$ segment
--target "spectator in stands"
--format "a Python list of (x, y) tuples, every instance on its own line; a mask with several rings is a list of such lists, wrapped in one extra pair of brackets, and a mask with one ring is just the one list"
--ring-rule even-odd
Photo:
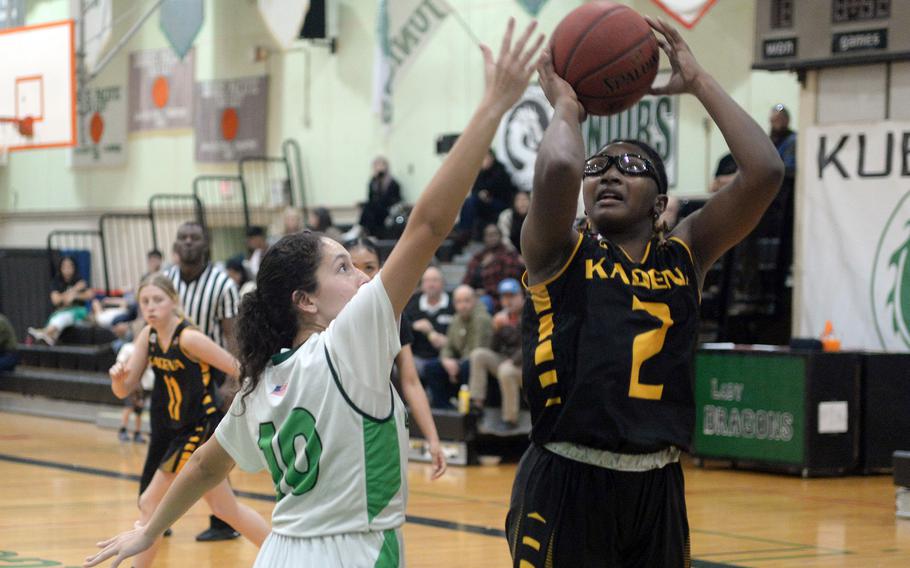
[(384, 156), (379, 156), (374, 159), (372, 166), (372, 176), (368, 184), (368, 200), (362, 204), (362, 211), (359, 224), (369, 235), (379, 238), (384, 238), (385, 221), (388, 216), (391, 207), (401, 201), (401, 190), (399, 184), (389, 171), (389, 163)]
[[(423, 437), (426, 441), (433, 467), (432, 478), (435, 479), (441, 476), (447, 469), (446, 459), (442, 450), (436, 426), (429, 406), (428, 399), (415, 365), (411, 346), (414, 338), (413, 331), (406, 315), (402, 313), (400, 325), (400, 336), (401, 350), (395, 358), (395, 366), (398, 378), (396, 385)], [(371, 280), (379, 273), (381, 265), (378, 246), (371, 237), (356, 239), (343, 244), (351, 255), (352, 264)]]
[(790, 118), (789, 112), (783, 104), (777, 104), (772, 108), (769, 120), (770, 124), (770, 137), (784, 163), (785, 169), (785, 183), (788, 178), (791, 182), (795, 178), (796, 168), (796, 148), (797, 136), (796, 132), (789, 128)]
[(324, 207), (317, 207), (310, 210), (308, 216), (308, 225), (311, 230), (323, 233), (326, 236), (342, 244), (343, 238), (342, 233), (338, 228), (334, 226), (333, 220), (330, 211)]
[(421, 291), (413, 297), (403, 312), (403, 320), (410, 321), (414, 334), (412, 349), (419, 376), (426, 383), (426, 366), (439, 358), (439, 351), (447, 342), (446, 334), (454, 314), (454, 307), (451, 302), (449, 294), (445, 291), (445, 282), (442, 272), (436, 267), (430, 266), (425, 271), (421, 279)]
[(509, 174), (503, 165), (496, 158), (494, 151), (490, 149), (485, 157), (480, 171), (475, 181), (470, 194), (467, 198), (461, 210), (457, 227), (459, 241), (465, 244), (469, 240), (481, 240), (481, 229), (492, 223), (496, 223), (501, 212), (507, 208), (513, 201), (516, 189)]
[(500, 282), (498, 289), (503, 309), (495, 315), (492, 321), (492, 341), (490, 347), (479, 347), (471, 351), (469, 358), (470, 362), (470, 377), (469, 384), (472, 408), (482, 411), (486, 401), (488, 374), (496, 378), (499, 384), (502, 401), (502, 416), (495, 428), (500, 431), (514, 430), (518, 424), (520, 386), (522, 378), (521, 315), (525, 300), (524, 293), (518, 280), (510, 278)]
[(240, 299), (246, 294), (256, 289), (255, 280), (250, 277), (250, 275), (243, 262), (240, 258), (235, 257), (230, 259), (226, 262), (225, 269), (228, 275), (234, 282), (239, 292)]
[(447, 341), (440, 351), (439, 361), (428, 364), (426, 369), (427, 387), (433, 408), (452, 408), (450, 400), (457, 392), (459, 385), (467, 383), (469, 372), (469, 356), (472, 351), (480, 347), (490, 347), (492, 329), (491, 318), (485, 307), (479, 302), (473, 289), (466, 285), (459, 285), (452, 294), (455, 313), (447, 332)]
[(738, 169), (735, 159), (732, 154), (728, 153), (720, 158), (712, 181), (707, 192), (713, 194), (731, 182), (737, 173)]
[(484, 248), (475, 254), (469, 262), (463, 283), (475, 289), (491, 313), (497, 311), (500, 307), (497, 289), (499, 282), (508, 278), (520, 279), (524, 269), (523, 263), (517, 252), (506, 247), (499, 228), (494, 224), (489, 224), (483, 230)]
[(284, 209), (282, 216), (282, 230), (279, 236), (284, 236), (296, 233), (304, 229), (304, 220), (301, 210), (292, 206), (289, 206)]
[(518, 191), (515, 195), (511, 207), (501, 212), (498, 219), (497, 224), (503, 237), (503, 242), (508, 248), (521, 252), (520, 238), (521, 230), (530, 205), (530, 193), (526, 191)]
[(94, 293), (83, 278), (78, 273), (75, 261), (71, 256), (63, 256), (59, 263), (57, 273), (54, 278), (50, 297), (55, 310), (51, 315), (43, 329), (28, 328), (28, 333), (33, 337), (50, 345), (56, 344), (63, 330), (85, 319), (88, 315), (87, 303), (92, 300)]
[(247, 253), (245, 265), (251, 277), (256, 278), (262, 258), (269, 247), (266, 236), (266, 232), (263, 226), (250, 226), (246, 231), (246, 241)]
[(19, 355), (17, 351), (17, 340), (15, 331), (9, 320), (2, 314), (0, 314), (0, 371), (12, 371), (19, 362)]
[[(208, 236), (203, 226), (197, 222), (191, 221), (181, 225), (178, 229), (174, 250), (178, 258), (178, 264), (172, 267), (165, 273), (177, 290), (182, 308), (188, 318), (206, 335), (219, 345), (230, 351), (235, 351), (233, 334), (235, 318), (238, 312), (239, 294), (233, 280), (221, 269), (209, 261), (209, 243)], [(239, 537), (238, 533), (226, 523), (214, 516), (210, 516), (210, 528), (195, 537), (201, 541), (227, 540)], [(222, 409), (226, 409), (233, 398), (232, 381), (224, 381), (224, 374), (213, 370), (212, 375), (220, 387), (216, 392), (221, 400), (217, 401)], [(140, 493), (148, 486), (155, 472), (155, 467), (145, 467), (140, 482)]]

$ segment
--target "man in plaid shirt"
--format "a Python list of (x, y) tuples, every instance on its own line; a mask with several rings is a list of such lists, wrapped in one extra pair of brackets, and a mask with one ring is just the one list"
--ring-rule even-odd
[(520, 279), (525, 269), (522, 259), (517, 252), (507, 247), (503, 242), (502, 235), (498, 227), (494, 224), (489, 224), (484, 228), (483, 235), (484, 248), (473, 256), (468, 265), (463, 283), (474, 288), (492, 311), (498, 311), (500, 307), (498, 291), (498, 284), (503, 280), (509, 278)]

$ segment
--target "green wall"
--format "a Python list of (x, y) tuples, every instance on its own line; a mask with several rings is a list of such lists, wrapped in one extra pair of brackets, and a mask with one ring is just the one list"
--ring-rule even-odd
[[(195, 43), (197, 81), (269, 74), (269, 154), (278, 155), (282, 139), (295, 137), (302, 146), (306, 188), (310, 203), (345, 208), (363, 199), (372, 156), (381, 153), (389, 157), (394, 175), (400, 179), (406, 198), (413, 200), (441, 162), (435, 154), (435, 138), (442, 133), (458, 132), (466, 122), (483, 89), (480, 52), (454, 17), (447, 20), (400, 82), (395, 93), (395, 122), (386, 130), (371, 110), (375, 9), (374, 0), (339, 0), (339, 51), (332, 56), (325, 47), (303, 43), (288, 52), (280, 53), (263, 25), (253, 0), (206, 0), (206, 22)], [(0, 212), (96, 210), (143, 207), (151, 194), (165, 192), (190, 192), (193, 177), (206, 173), (233, 174), (234, 166), (195, 163), (192, 130), (130, 134), (127, 165), (120, 168), (73, 170), (66, 166), (66, 149), (12, 153), (7, 167), (0, 169)], [(682, 31), (699, 60), (764, 127), (771, 105), (780, 101), (795, 109), (800, 88), (793, 74), (751, 72), (754, 0), (725, 0), (717, 3), (693, 31)], [(679, 194), (702, 193), (718, 157), (727, 150), (720, 135), (696, 100), (686, 96), (681, 100)], [(496, 45), (508, 16), (515, 15), (521, 25), (530, 18), (516, 0), (449, 0), (479, 39)], [(155, 14), (95, 81), (95, 85), (127, 84), (128, 52), (167, 46)], [(68, 18), (69, 0), (29, 1), (28, 24)], [(543, 30), (550, 33), (563, 15), (582, 3), (576, 0), (550, 0), (538, 16)], [(652, 0), (633, 0), (626, 3), (645, 14), (665, 17)], [(274, 50), (267, 62), (252, 62), (253, 45), (264, 45)], [(133, 18), (126, 18), (114, 31), (110, 46), (127, 30)], [(114, 2), (115, 20), (130, 3)]]

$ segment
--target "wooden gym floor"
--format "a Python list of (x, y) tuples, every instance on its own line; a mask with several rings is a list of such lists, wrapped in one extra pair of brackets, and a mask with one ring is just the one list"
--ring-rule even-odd
[[(802, 480), (794, 477), (695, 468), (686, 465), (687, 495), (695, 566), (803, 567), (910, 567), (910, 521), (894, 517), (894, 488), (889, 476)], [(95, 541), (131, 526), (136, 516), (137, 476), (145, 454), (145, 445), (117, 442), (116, 433), (90, 424), (0, 413), (0, 566), (77, 566), (92, 549)], [(451, 468), (441, 481), (429, 482), (427, 465), (416, 464), (409, 466), (410, 498), (405, 534), (408, 565), (418, 567), (500, 567), (509, 565), (507, 546), (501, 532), (515, 466)], [(201, 544), (192, 538), (207, 525), (208, 510), (198, 503), (174, 528), (174, 534), (160, 549), (156, 566), (251, 566), (256, 549), (244, 540)], [(265, 473), (251, 475), (233, 472), (231, 481), (247, 503), (267, 517), (273, 503), (270, 482)]]

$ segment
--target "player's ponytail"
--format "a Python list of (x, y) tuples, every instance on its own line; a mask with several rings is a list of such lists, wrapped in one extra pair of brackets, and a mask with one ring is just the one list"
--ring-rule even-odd
[(255, 389), (271, 357), (285, 348), (291, 348), (301, 323), (300, 314), (291, 299), (296, 291), (310, 293), (315, 292), (318, 284), (316, 275), (321, 259), (321, 235), (307, 230), (284, 237), (269, 249), (263, 258), (256, 280), (257, 289), (243, 297), (237, 322), (237, 331), (241, 377), (247, 378), (242, 388), (241, 413), (244, 408), (243, 400)]

